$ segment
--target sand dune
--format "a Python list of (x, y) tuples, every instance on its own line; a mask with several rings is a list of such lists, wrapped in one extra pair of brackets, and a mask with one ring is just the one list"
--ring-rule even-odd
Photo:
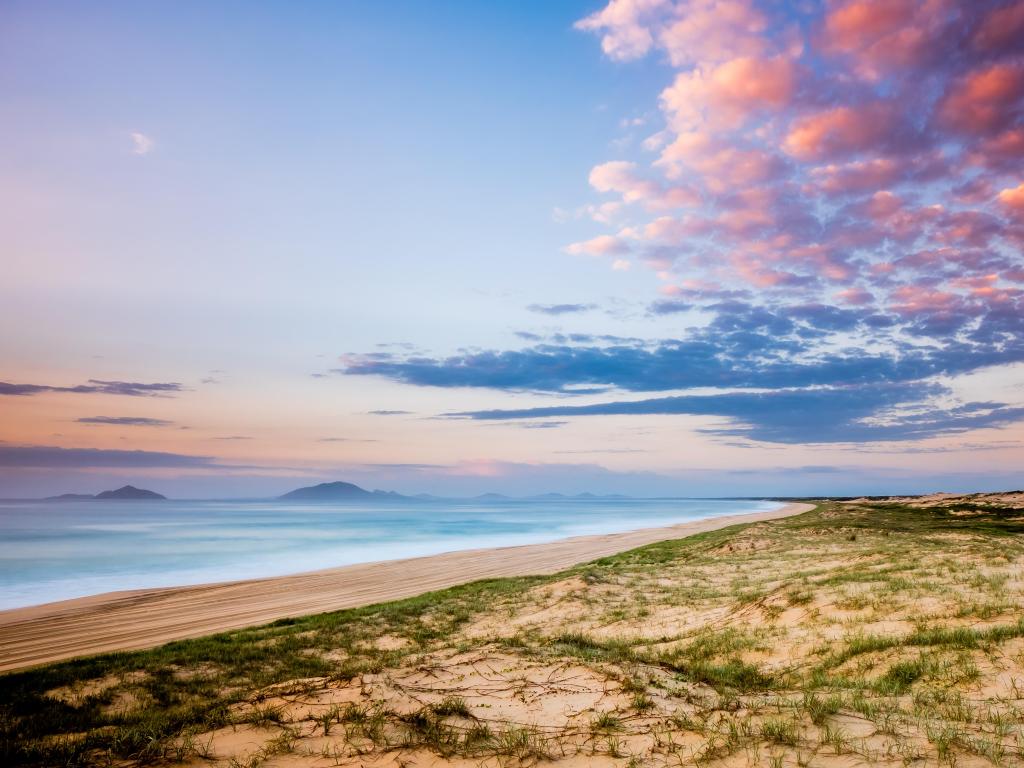
[(254, 625), (290, 616), (298, 616), (398, 599), (478, 579), (551, 573), (577, 564), (654, 542), (686, 536), (739, 523), (774, 519), (807, 511), (812, 505), (790, 504), (773, 512), (729, 515), (672, 526), (614, 534), (577, 537), (545, 544), (453, 552), (434, 556), (356, 565), (280, 577), (194, 586), (118, 592), (0, 612), (0, 670), (7, 671), (68, 658), (109, 651), (147, 648), (169, 641)]

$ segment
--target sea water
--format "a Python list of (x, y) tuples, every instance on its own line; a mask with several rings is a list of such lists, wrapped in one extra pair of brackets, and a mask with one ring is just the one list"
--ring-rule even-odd
[(0, 610), (114, 591), (273, 576), (344, 565), (434, 554), (449, 551), (547, 542), (571, 536), (610, 533), (667, 525), (727, 514), (772, 510), (781, 505), (769, 501), (669, 499), (566, 499), (514, 500), (427, 500), (319, 503), (271, 501), (0, 501)]

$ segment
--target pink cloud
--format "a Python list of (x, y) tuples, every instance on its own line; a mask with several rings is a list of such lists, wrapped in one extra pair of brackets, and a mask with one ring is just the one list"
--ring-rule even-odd
[(806, 212), (787, 186), (778, 185), (769, 187), (752, 187), (718, 198), (720, 212), (716, 221), (725, 233), (749, 237), (755, 235), (762, 240), (771, 233), (780, 247), (791, 247), (794, 237), (804, 229), (816, 226), (813, 218)]
[(880, 154), (860, 160), (814, 166), (808, 169), (812, 185), (807, 189), (812, 193), (821, 192), (828, 196), (856, 195), (883, 190), (905, 182), (930, 181), (942, 178), (949, 170), (949, 163), (937, 151), (919, 154)]
[(612, 59), (621, 60), (635, 59), (647, 53), (652, 47), (654, 40), (649, 24), (654, 19), (657, 12), (669, 6), (668, 0), (613, 0), (604, 8), (575, 23), (577, 29), (602, 33), (601, 41), (602, 51)]
[(588, 240), (574, 243), (566, 246), (565, 251), (572, 255), (611, 256), (628, 254), (631, 250), (627, 241), (621, 237), (608, 235), (601, 235)]
[(1024, 36), (1024, 0), (1017, 0), (991, 10), (984, 18), (973, 35), (972, 42), (975, 47), (985, 52), (995, 52), (1012, 49), (1014, 45), (1019, 45), (1020, 41)]
[(980, 276), (956, 278), (950, 281), (950, 286), (959, 289), (967, 291), (975, 296), (991, 297), (1000, 293), (996, 285), (999, 280), (999, 275), (995, 274), (989, 274)]
[(829, 195), (854, 194), (879, 190), (889, 186), (901, 178), (905, 171), (906, 165), (893, 157), (878, 157), (860, 161), (856, 161), (840, 165), (832, 164), (811, 169), (811, 176), (822, 191)]
[(839, 301), (846, 304), (857, 306), (862, 306), (870, 304), (874, 302), (875, 298), (873, 294), (863, 288), (855, 287), (842, 290), (833, 295)]
[(1006, 211), (1014, 218), (1024, 222), (1024, 182), (1016, 187), (1003, 189), (998, 195), (998, 200)]
[[(1019, 43), (1024, 23), (1024, 0), (825, 0), (797, 6), (763, 0), (682, 0), (672, 3), (609, 3), (599, 35), (622, 34), (613, 50), (652, 53), (670, 65), (659, 101), (664, 124), (648, 148), (659, 153), (648, 168), (638, 160), (597, 166), (590, 177), (595, 189), (641, 204), (654, 214), (615, 234), (648, 266), (685, 294), (685, 282), (720, 285), (723, 295), (755, 288), (767, 296), (800, 296), (804, 301), (877, 306), (881, 314), (898, 307), (918, 333), (950, 333), (971, 312), (1004, 299), (1006, 289), (992, 285), (992, 274), (1005, 281), (1024, 276), (1024, 190), (1019, 186), (1024, 144), (1024, 52)], [(683, 212), (662, 201), (672, 187), (697, 191)]]
[(806, 116), (794, 122), (782, 146), (788, 153), (802, 160), (830, 160), (890, 145), (898, 132), (899, 112), (894, 104), (880, 101), (861, 106), (838, 106)]
[(986, 202), (994, 197), (994, 190), (990, 179), (982, 176), (970, 180), (953, 188), (952, 191), (957, 202), (966, 205), (974, 205), (981, 204)]
[(683, 186), (666, 186), (654, 180), (644, 178), (639, 174), (635, 163), (623, 161), (612, 161), (593, 167), (589, 177), (590, 185), (600, 192), (614, 192), (620, 194), (624, 203), (642, 203), (653, 209), (676, 208), (696, 205), (700, 203), (700, 195), (691, 188)]
[(942, 207), (928, 206), (919, 207), (907, 206), (902, 198), (892, 192), (883, 190), (846, 209), (858, 223), (855, 228), (865, 231), (870, 231), (870, 227), (877, 226), (880, 236), (906, 242), (912, 241), (925, 233), (926, 228), (942, 220), (944, 213)]
[(987, 135), (995, 133), (1006, 127), (1019, 111), (1020, 102), (1024, 95), (1024, 66), (1019, 62), (997, 62), (971, 71), (956, 81), (940, 106), (939, 116), (944, 125), (961, 134), (974, 135)]
[(1024, 128), (1018, 127), (1013, 127), (993, 136), (984, 138), (969, 151), (969, 159), (973, 164), (985, 166), (989, 168), (999, 170), (1003, 169), (1012, 170), (1019, 168), (1020, 158), (1024, 156)]
[(722, 138), (718, 138), (702, 132), (680, 133), (674, 141), (663, 150), (657, 164), (664, 166), (671, 178), (681, 177), (689, 171), (695, 172), (708, 189), (717, 193), (780, 179), (785, 172), (785, 165), (781, 159), (770, 152), (754, 147), (749, 148), (738, 146)]
[(935, 242), (957, 248), (987, 248), (990, 244), (991, 240), (1002, 233), (1003, 227), (999, 220), (987, 213), (979, 211), (956, 211), (952, 212), (944, 212), (936, 220), (933, 235)]
[(847, 0), (831, 3), (823, 21), (820, 46), (826, 52), (851, 59), (857, 76), (875, 82), (887, 74), (909, 72), (928, 64), (940, 56), (945, 39), (954, 27), (956, 17), (954, 0)]
[(746, 280), (751, 285), (760, 288), (776, 288), (806, 285), (812, 278), (780, 269), (775, 266), (749, 254), (734, 254), (730, 259), (730, 266)]
[(895, 289), (890, 295), (890, 309), (902, 315), (908, 315), (927, 314), (939, 312), (952, 312), (960, 309), (963, 303), (961, 297), (955, 293), (951, 292), (936, 290), (923, 286), (913, 285), (908, 285)]
[(708, 234), (713, 228), (713, 223), (706, 219), (698, 217), (687, 217), (681, 218), (666, 216), (662, 216), (650, 222), (644, 227), (643, 235), (646, 240), (674, 243), (681, 243), (689, 239)]
[(864, 214), (875, 221), (883, 221), (888, 220), (903, 210), (903, 204), (901, 199), (891, 192), (882, 190), (871, 196), (861, 208)]
[(779, 109), (789, 104), (795, 91), (798, 76), (794, 63), (785, 57), (762, 59), (745, 57), (730, 60), (707, 70), (698, 69), (678, 74), (673, 84), (661, 93), (662, 109), (669, 114), (670, 124), (678, 131), (697, 129), (706, 121), (720, 128), (735, 128), (758, 110)]
[(740, 56), (762, 56), (770, 47), (764, 33), (768, 27), (767, 17), (749, 0), (691, 0), (677, 5), (674, 19), (668, 20), (659, 32), (658, 41), (666, 51), (672, 64), (678, 66), (700, 63), (704, 64), (720, 62)]

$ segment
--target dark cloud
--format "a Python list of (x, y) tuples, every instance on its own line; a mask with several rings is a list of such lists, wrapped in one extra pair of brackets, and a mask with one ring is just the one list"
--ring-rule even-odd
[(651, 304), (649, 310), (653, 315), (666, 315), (687, 312), (696, 308), (693, 303), (679, 300), (659, 300)]
[[(872, 307), (840, 307), (812, 302), (790, 305), (758, 305), (731, 299), (705, 306), (707, 325), (687, 329), (680, 337), (648, 341), (608, 335), (554, 334), (516, 350), (468, 350), (449, 357), (379, 354), (345, 357), (346, 367), (333, 372), (348, 375), (374, 375), (417, 386), (484, 388), (515, 392), (539, 392), (575, 396), (610, 392), (667, 393), (699, 389), (719, 390), (719, 394), (681, 395), (643, 400), (507, 411), (479, 411), (464, 415), (479, 419), (560, 417), (602, 414), (687, 414), (727, 417), (737, 425), (718, 433), (780, 443), (909, 440), (1009, 424), (1020, 419), (1021, 409), (1006, 403), (956, 404), (936, 381), (996, 366), (1024, 362), (1024, 291), (1017, 299), (980, 313), (973, 306), (933, 313), (900, 309), (883, 313)], [(944, 338), (921, 337), (939, 328)], [(898, 407), (901, 415), (890, 418), (887, 411)]]
[(629, 401), (617, 401), (585, 405), (560, 405), (534, 408), (473, 411), (448, 414), (449, 417), (491, 421), (495, 420), (610, 415), (694, 415), (728, 418), (732, 426), (705, 430), (709, 433), (775, 443), (844, 443), (915, 440), (963, 432), (984, 427), (1001, 427), (1024, 419), (1024, 408), (993, 402), (975, 402), (918, 413), (913, 407), (946, 392), (936, 385), (911, 384), (786, 390), (756, 393), (740, 392), (709, 395), (689, 395)]
[(897, 352), (871, 352), (855, 348), (821, 351), (811, 355), (799, 339), (766, 328), (718, 328), (717, 342), (708, 334), (697, 335), (688, 340), (664, 340), (650, 346), (542, 345), (520, 350), (476, 352), (447, 358), (358, 359), (339, 372), (349, 375), (376, 375), (412, 385), (442, 387), (468, 387), (518, 391), (565, 392), (597, 391), (615, 388), (639, 393), (701, 387), (764, 388), (895, 383), (969, 372), (987, 366), (1024, 360), (1024, 338), (1011, 345), (985, 347), (975, 344), (952, 344), (945, 348), (904, 346)]
[(147, 383), (114, 381), (90, 379), (86, 384), (69, 387), (33, 384), (14, 384), (0, 381), (0, 395), (27, 396), (49, 392), (64, 393), (94, 393), (133, 396), (164, 396), (183, 391), (183, 386), (178, 383)]
[(83, 417), (76, 420), (78, 423), (121, 426), (147, 426), (158, 427), (171, 426), (175, 422), (161, 419), (142, 417), (122, 417), (97, 416), (93, 417)]
[(217, 440), (230, 441), (241, 441), (254, 439), (250, 436), (238, 435), (233, 435), (229, 436), (218, 436), (213, 438)]
[[(780, 467), (776, 469), (781, 472), (797, 473), (809, 475), (823, 474), (828, 475), (847, 473), (851, 471), (851, 467), (845, 467), (826, 465), (804, 465), (806, 466), (788, 467)], [(766, 468), (749, 468), (747, 469), (736, 469), (724, 470), (730, 474), (742, 475), (757, 474), (761, 474), (765, 472)]]
[(569, 314), (588, 312), (597, 308), (597, 304), (531, 304), (526, 308), (532, 312), (554, 316)]
[(653, 392), (705, 387), (766, 389), (904, 383), (942, 375), (953, 376), (990, 366), (1024, 361), (1024, 296), (1021, 301), (972, 320), (970, 332), (938, 342), (907, 340), (922, 320), (902, 323), (897, 316), (881, 314), (870, 308), (842, 308), (816, 303), (784, 307), (759, 306), (737, 301), (718, 302), (706, 309), (711, 316), (708, 325), (690, 329), (679, 338), (650, 341), (605, 335), (556, 334), (523, 349), (470, 351), (444, 358), (377, 354), (346, 357), (346, 367), (334, 372), (349, 375), (376, 375), (416, 386), (492, 388), (501, 390), (575, 393), (613, 388), (636, 392)]
[(0, 468), (57, 468), (64, 469), (87, 468), (202, 468), (218, 466), (215, 458), (207, 456), (195, 456), (163, 452), (73, 448), (69, 449), (52, 446), (18, 446), (0, 445)]
[(38, 394), (42, 392), (55, 391), (54, 388), (41, 385), (23, 384), (15, 384), (4, 382), (0, 382), (0, 395), (22, 396)]
[(373, 410), (368, 412), (369, 415), (387, 416), (400, 415), (409, 415), (414, 412), (403, 410)]

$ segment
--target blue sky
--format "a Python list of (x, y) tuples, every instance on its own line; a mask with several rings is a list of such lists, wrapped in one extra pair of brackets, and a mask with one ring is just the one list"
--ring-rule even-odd
[[(1020, 46), (999, 32), (1016, 24), (1018, 2), (946, 3), (944, 14), (924, 20), (916, 2), (759, 3), (752, 0), (617, 0), (611, 3), (386, 3), (253, 4), (7, 3), (0, 11), (0, 240), (6, 277), (0, 289), (0, 485), (3, 496), (94, 489), (128, 479), (179, 495), (260, 495), (318, 479), (348, 478), (371, 486), (444, 493), (582, 491), (718, 494), (874, 492), (1019, 486), (1021, 405), (1022, 170), (1014, 155), (1024, 99)], [(941, 62), (903, 44), (906, 28), (957, 54)]]

